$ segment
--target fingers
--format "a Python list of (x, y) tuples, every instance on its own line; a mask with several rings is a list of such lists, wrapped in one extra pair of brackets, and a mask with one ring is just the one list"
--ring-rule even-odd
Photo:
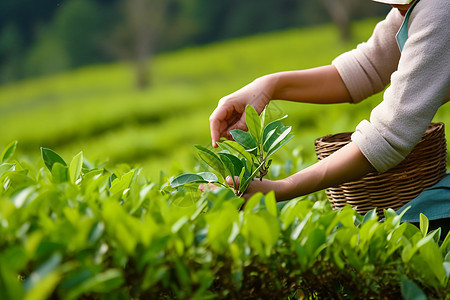
[(238, 105), (234, 105), (231, 100), (227, 102), (221, 100), (218, 107), (214, 110), (209, 119), (210, 125), (210, 131), (212, 142), (213, 147), (217, 147), (217, 142), (219, 142), (221, 137), (231, 138), (230, 130), (236, 129), (240, 129), (245, 130), (246, 127), (243, 113), (245, 109), (245, 106), (244, 108)]
[(233, 180), (231, 176), (227, 176), (226, 181), (227, 185), (231, 187), (235, 186), (235, 189), (238, 189), (239, 187), (239, 177), (235, 176), (234, 178), (234, 182), (233, 184)]
[(217, 141), (218, 143), (221, 137), (226, 135), (229, 125), (232, 124), (235, 113), (236, 114), (234, 106), (225, 102), (220, 101), (218, 107), (214, 110), (209, 119), (212, 142), (213, 147), (217, 147)]
[(217, 143), (219, 140), (221, 136), (221, 132), (220, 128), (222, 123), (225, 122), (226, 114), (226, 113), (222, 107), (217, 107), (213, 112), (211, 115), (209, 120), (210, 124), (210, 129), (213, 147), (217, 147)]
[(211, 183), (206, 183), (208, 184), (200, 184), (198, 188), (200, 191), (204, 192), (208, 189), (212, 191), (213, 190), (215, 190), (219, 188), (219, 187)]
[(228, 132), (227, 132), (229, 135), (229, 138), (231, 138), (231, 134), (228, 133), (232, 130), (237, 129), (238, 129), (246, 131), (248, 130), (245, 120), (245, 116), (243, 113), (240, 118), (234, 125), (230, 126)]

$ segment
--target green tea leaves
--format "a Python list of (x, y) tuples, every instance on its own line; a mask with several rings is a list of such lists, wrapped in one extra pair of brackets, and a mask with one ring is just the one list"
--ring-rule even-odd
[[(54, 160), (51, 173), (45, 168), (34, 168), (18, 161), (2, 164), (2, 188), (0, 194), (0, 299), (35, 299), (62, 298), (70, 300), (86, 298), (111, 299), (160, 299), (161, 295), (176, 299), (249, 298), (274, 298), (287, 299), (299, 289), (310, 292), (305, 298), (342, 298), (373, 299), (403, 297), (407, 299), (445, 299), (449, 293), (450, 269), (450, 234), (441, 244), (440, 229), (434, 229), (422, 215), (421, 229), (407, 222), (400, 223), (396, 212), (386, 208), (384, 221), (379, 221), (374, 210), (362, 217), (349, 206), (334, 211), (323, 193), (291, 200), (281, 207), (276, 201), (274, 192), (254, 194), (242, 208), (245, 199), (235, 196), (240, 191), (229, 188), (210, 189), (204, 194), (196, 187), (203, 182), (224, 185), (223, 178), (211, 172), (183, 174), (171, 180), (170, 192), (161, 193), (153, 182), (142, 176), (141, 171), (126, 165), (110, 166), (114, 170), (80, 168), (83, 156), (80, 152), (66, 165)], [(250, 175), (246, 158), (227, 143), (221, 152), (211, 154), (202, 149), (201, 154), (221, 164), (227, 175), (238, 175), (244, 189), (264, 166), (268, 168), (267, 152), (262, 152), (264, 164), (259, 163), (261, 157), (251, 156), (256, 165)], [(304, 284), (308, 281), (318, 284)]]
[(52, 150), (47, 148), (41, 147), (41, 154), (45, 164), (50, 171), (52, 171), (52, 168), (55, 163), (58, 163), (64, 166), (66, 166), (66, 164), (64, 160), (55, 152)]
[(229, 171), (231, 177), (232, 176), (239, 176), (244, 166), (243, 162), (240, 159), (233, 155), (228, 153), (218, 153), (219, 156), (222, 161)]
[(75, 183), (78, 179), (80, 177), (83, 164), (83, 153), (81, 152), (75, 156), (72, 160), (70, 164), (69, 169), (70, 179), (72, 183)]
[(17, 141), (13, 141), (13, 142), (6, 146), (0, 155), (0, 163), (2, 163), (2, 164), (8, 161), (13, 155), (16, 149), (17, 143), (18, 143)]
[(230, 132), (234, 140), (237, 142), (249, 152), (252, 153), (256, 153), (257, 146), (257, 142), (255, 138), (251, 133), (240, 130), (231, 130)]
[(207, 164), (213, 169), (217, 171), (225, 180), (226, 176), (226, 172), (222, 162), (218, 156), (213, 152), (202, 146), (198, 145), (196, 145), (197, 151), (198, 149), (198, 154), (203, 161)]
[(401, 292), (404, 300), (426, 300), (428, 299), (424, 292), (423, 292), (417, 284), (410, 280), (405, 276), (402, 276), (401, 285)]
[(424, 214), (420, 213), (420, 229), (424, 237), (427, 235), (429, 226), (429, 221), (427, 217)]
[(218, 179), (216, 175), (212, 173), (206, 172), (203, 172), (195, 174), (189, 173), (183, 174), (173, 179), (170, 183), (170, 185), (174, 188), (184, 185), (192, 183), (214, 183), (218, 182)]
[(260, 124), (264, 122), (265, 121), (260, 120), (260, 118), (258, 114), (254, 108), (252, 106), (248, 105), (245, 110), (245, 119), (248, 129), (248, 131), (257, 143), (261, 143), (261, 132), (263, 124)]
[(69, 168), (65, 165), (60, 164), (62, 163), (56, 162), (55, 162), (52, 167), (52, 169), (51, 171), (53, 179), (55, 183), (60, 183), (64, 182), (69, 181), (70, 176), (69, 173)]
[[(267, 174), (272, 161), (268, 159), (292, 138), (291, 127), (283, 125), (280, 119), (274, 121), (265, 126), (266, 112), (266, 107), (259, 116), (253, 107), (247, 106), (245, 112), (245, 118), (248, 128), (248, 132), (236, 129), (230, 131), (233, 141), (226, 140), (222, 142), (217, 143), (222, 151), (217, 154), (207, 148), (197, 145), (196, 147), (200, 157), (203, 161), (221, 176), (223, 180), (222, 185), (226, 185), (225, 181), (227, 176), (231, 177), (233, 181), (233, 186), (236, 190), (237, 195), (242, 195), (255, 177), (262, 178)], [(203, 179), (194, 174), (186, 174), (186, 176), (181, 177), (171, 184), (172, 187), (177, 187), (183, 184), (198, 183), (205, 183)], [(239, 185), (237, 188), (236, 177), (239, 178)]]

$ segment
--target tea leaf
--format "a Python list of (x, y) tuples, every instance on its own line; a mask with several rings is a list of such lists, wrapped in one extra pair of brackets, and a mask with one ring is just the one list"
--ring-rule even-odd
[(201, 173), (197, 173), (197, 175), (201, 176), (205, 181), (210, 182), (218, 182), (218, 178), (217, 177), (214, 173), (208, 172), (199, 172)]
[(275, 195), (274, 191), (271, 191), (265, 195), (265, 202), (266, 208), (269, 213), (275, 217), (277, 216), (278, 212), (276, 202)]
[(9, 144), (9, 145), (5, 147), (0, 156), (0, 163), (4, 163), (8, 161), (13, 155), (16, 149), (17, 143), (19, 142), (15, 141), (14, 141)]
[(250, 176), (246, 171), (248, 170), (244, 167), (243, 167), (239, 175), (239, 184), (241, 184)]
[(187, 173), (188, 174), (183, 174), (175, 178), (170, 182), (170, 186), (174, 188), (187, 184), (192, 183), (205, 183), (209, 182), (205, 180), (200, 175)]
[(362, 224), (364, 224), (370, 220), (376, 220), (378, 218), (377, 215), (376, 209), (373, 209), (371, 210), (365, 214), (363, 219)]
[[(290, 131), (289, 126), (286, 126), (279, 120), (270, 123), (264, 128), (263, 133), (263, 143), (264, 151), (268, 152), (269, 151), (271, 147), (275, 147), (280, 141), (283, 138), (279, 139), (279, 138), (286, 130)], [(289, 132), (285, 134), (287, 135)]]
[(50, 171), (52, 171), (53, 164), (55, 163), (59, 163), (64, 166), (68, 165), (66, 163), (57, 153), (50, 149), (41, 147), (41, 154), (45, 164)]
[(117, 269), (110, 269), (103, 272), (90, 277), (85, 280), (75, 288), (70, 290), (70, 292), (67, 296), (68, 299), (77, 299), (83, 294), (90, 292), (103, 293), (112, 292), (116, 288), (120, 286), (124, 282), (123, 276), (121, 271)]
[[(276, 242), (278, 233), (277, 227), (271, 227), (268, 219), (262, 217), (256, 214), (248, 214), (247, 218), (248, 222), (249, 230), (251, 234), (251, 240), (255, 239), (255, 238), (259, 240), (265, 244), (265, 246), (269, 248), (273, 247)], [(271, 215), (266, 215), (269, 216)]]
[(310, 231), (308, 237), (307, 235), (306, 241), (304, 245), (305, 249), (310, 255), (310, 257), (315, 258), (325, 246), (326, 238), (325, 232), (323, 229), (319, 228), (314, 228), (314, 229)]
[(53, 179), (55, 183), (61, 183), (69, 181), (69, 168), (66, 166), (58, 162), (55, 162), (52, 167), (52, 169), (51, 171)]
[(272, 155), (276, 152), (288, 142), (295, 136), (292, 134), (288, 134), (280, 143), (268, 151), (266, 158), (270, 157)]
[(196, 182), (203, 183), (204, 181), (202, 177), (196, 174), (189, 173), (185, 173), (185, 174), (180, 175), (175, 178), (170, 182), (170, 186), (174, 188), (190, 183)]
[[(425, 278), (429, 278), (430, 281), (433, 280), (433, 277), (439, 281), (439, 283), (444, 284), (445, 279), (446, 275), (445, 270), (443, 264), (444, 261), (439, 248), (436, 242), (432, 239), (420, 247), (419, 251), (420, 257), (414, 257), (414, 263), (417, 263), (419, 259), (422, 263), (418, 265), (422, 265), (420, 268), (422, 273)], [(426, 275), (427, 271), (431, 276)]]
[(225, 153), (219, 153), (219, 155), (221, 159), (226, 157), (230, 161), (232, 165), (231, 165), (233, 170), (232, 171), (232, 176), (239, 176), (241, 172), (242, 168), (244, 168), (244, 164), (243, 163), (240, 159), (235, 156), (231, 154)]
[(450, 254), (450, 231), (449, 231), (446, 236), (440, 247), (442, 254), (443, 255)]
[(24, 283), (23, 285), (25, 290), (29, 291), (35, 287), (35, 286), (40, 284), (43, 279), (48, 275), (52, 273), (58, 267), (62, 260), (62, 255), (58, 253), (55, 253), (46, 261), (41, 265), (34, 271), (33, 271)]
[(123, 193), (130, 185), (135, 172), (134, 170), (131, 171), (123, 175), (119, 178), (114, 179), (111, 183), (110, 191), (112, 195), (116, 194)]
[(250, 199), (248, 199), (244, 207), (244, 211), (245, 213), (249, 213), (254, 209), (258, 207), (260, 203), (264, 196), (261, 192), (258, 192), (251, 196)]
[(287, 137), (293, 127), (289, 126), (288, 127), (284, 127), (282, 128), (273, 135), (273, 137), (277, 135), (278, 135), (274, 141), (270, 144), (268, 149), (267, 152), (270, 153), (273, 148), (278, 147), (278, 145), (282, 143), (283, 139)]
[(250, 153), (245, 150), (245, 148), (235, 141), (226, 140), (226, 141), (217, 143), (221, 149), (226, 150), (228, 150), (230, 153), (235, 152), (245, 158), (248, 164), (247, 163), (247, 168), (251, 170), (252, 158), (252, 157)]
[(390, 218), (394, 218), (398, 216), (397, 212), (391, 208), (386, 208), (388, 209), (383, 209), (383, 212), (386, 219)]
[(240, 130), (231, 130), (230, 132), (234, 140), (237, 142), (248, 151), (251, 153), (255, 153), (256, 155), (257, 143), (251, 134), (247, 132)]
[(224, 154), (226, 153), (218, 153), (219, 156), (224, 165), (228, 175), (229, 176), (232, 178), (233, 182), (233, 187), (235, 187), (235, 183), (234, 172), (235, 174), (234, 166), (230, 159)]
[(262, 142), (264, 146), (264, 150), (267, 151), (269, 147), (273, 144), (273, 141), (275, 141), (276, 137), (272, 138), (273, 134), (277, 131), (277, 129), (284, 127), (284, 126), (281, 121), (277, 120), (268, 124), (263, 130)]
[(201, 159), (213, 169), (217, 171), (223, 178), (225, 180), (226, 176), (226, 172), (223, 163), (220, 159), (215, 153), (211, 151), (206, 148), (199, 145), (195, 145), (195, 147), (199, 150), (198, 153)]
[(420, 213), (420, 229), (424, 237), (425, 236), (426, 236), (428, 232), (429, 225), (429, 221), (427, 217), (424, 214)]
[(427, 297), (420, 287), (415, 283), (407, 278), (406, 276), (402, 276), (401, 283), (401, 292), (404, 300), (425, 300), (428, 298)]
[(36, 197), (36, 187), (34, 186), (30, 186), (23, 189), (19, 190), (17, 190), (12, 196), (13, 204), (18, 208), (22, 207), (23, 205), (27, 205), (32, 199)]
[(247, 167), (251, 164), (244, 158), (241, 158), (241, 161), (244, 167), (243, 169), (244, 171), (244, 177), (246, 178), (250, 177), (252, 170), (252, 168)]
[(174, 188), (191, 183), (211, 183), (218, 182), (217, 176), (215, 174), (207, 172), (204, 172), (196, 174), (189, 173), (183, 174), (175, 178), (171, 181), (170, 185)]
[(259, 116), (255, 109), (251, 106), (247, 104), (245, 111), (245, 120), (248, 128), (248, 132), (252, 135), (257, 143), (261, 143), (261, 121)]
[(80, 177), (83, 164), (83, 153), (81, 152), (75, 156), (71, 161), (69, 169), (70, 179), (72, 183), (75, 183), (78, 179)]
[(16, 300), (23, 299), (24, 292), (20, 282), (17, 279), (17, 273), (12, 269), (8, 267), (8, 261), (5, 261), (5, 258), (0, 256), (0, 299), (7, 299)]

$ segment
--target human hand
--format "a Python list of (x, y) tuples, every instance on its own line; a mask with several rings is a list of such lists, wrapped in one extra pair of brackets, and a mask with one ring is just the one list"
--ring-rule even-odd
[[(281, 184), (282, 186), (282, 181), (274, 181), (266, 179), (261, 180), (257, 178), (251, 181), (249, 185), (244, 193), (240, 195), (238, 194), (237, 190), (239, 186), (239, 181), (238, 177), (235, 177), (235, 194), (247, 200), (255, 194), (259, 192), (266, 194), (271, 191), (275, 191), (276, 195), (278, 191), (280, 195), (282, 190)], [(219, 187), (211, 183), (205, 184), (200, 184), (199, 189), (200, 191), (204, 192), (209, 189), (210, 190), (215, 190), (219, 188)], [(230, 188), (233, 187), (233, 183), (232, 178), (228, 176), (226, 179), (226, 182)]]
[(268, 80), (262, 77), (254, 81), (248, 85), (235, 92), (220, 99), (217, 107), (211, 115), (209, 120), (213, 147), (217, 147), (217, 144), (222, 136), (231, 139), (230, 131), (235, 129), (248, 130), (245, 121), (245, 108), (248, 104), (254, 107), (257, 112), (261, 113), (262, 111), (269, 102), (271, 98), (269, 91), (270, 90)]
[[(282, 195), (284, 187), (283, 186), (283, 181), (279, 180), (275, 181), (267, 179), (263, 179), (255, 178), (250, 183), (245, 191), (242, 195), (239, 195), (247, 201), (249, 199), (255, 194), (259, 192), (265, 194), (270, 193), (268, 192), (274, 191), (278, 201), (285, 200), (283, 199), (278, 200), (278, 197)], [(227, 183), (230, 187), (234, 185), (230, 177), (227, 178)], [(238, 178), (235, 178), (236, 188), (240, 187), (239, 186)]]

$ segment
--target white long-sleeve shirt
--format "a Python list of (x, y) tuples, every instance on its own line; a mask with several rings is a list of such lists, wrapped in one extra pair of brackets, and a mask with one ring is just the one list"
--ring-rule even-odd
[(408, 38), (401, 53), (394, 37), (403, 22), (403, 17), (397, 9), (392, 9), (385, 19), (378, 23), (370, 39), (353, 50), (339, 56), (333, 62), (341, 76), (355, 104), (371, 95), (381, 91), (390, 83), (384, 94), (383, 101), (371, 112), (370, 121), (364, 120), (358, 125), (352, 137), (352, 141), (357, 144), (364, 155), (379, 172), (383, 172), (398, 164), (406, 157), (421, 138), (439, 107), (450, 98), (450, 0), (420, 0), (411, 13), (408, 24)]

